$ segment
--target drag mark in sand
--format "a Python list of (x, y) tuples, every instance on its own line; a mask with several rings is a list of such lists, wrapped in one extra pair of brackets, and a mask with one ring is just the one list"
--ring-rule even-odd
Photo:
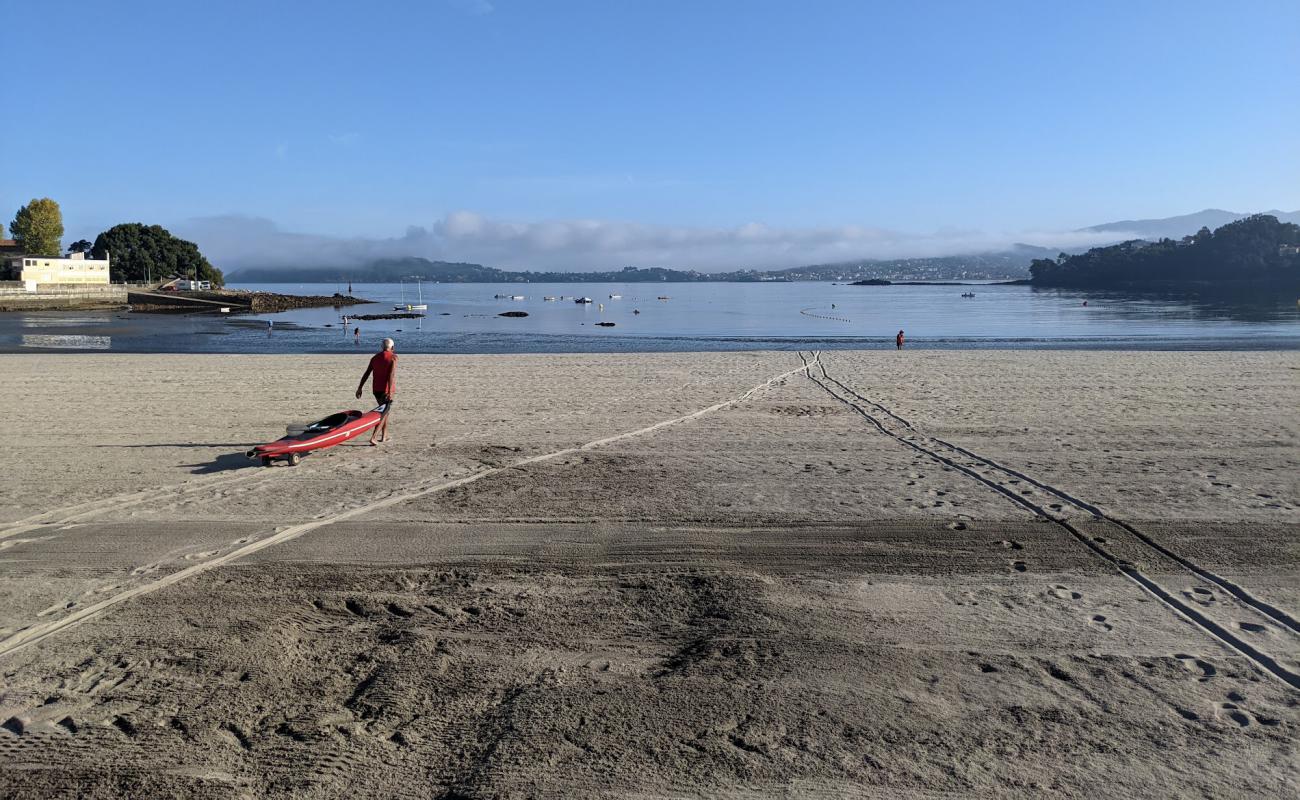
[(617, 434), (549, 453), (528, 457), (500, 466), (477, 470), (459, 478), (395, 493), (366, 504), (283, 529), (272, 535), (249, 543), (224, 555), (171, 573), (149, 583), (136, 586), (55, 620), (19, 631), (0, 641), (0, 657), (10, 654), (93, 617), (120, 603), (167, 587), (273, 546), (295, 539), (312, 531), (374, 511), (475, 482), (481, 479), (533, 464), (549, 461), (655, 432), (664, 428), (690, 421), (747, 401), (758, 393), (802, 373), (808, 373), (817, 360), (815, 353), (811, 361), (805, 360), (801, 366), (772, 377), (737, 396), (687, 414), (658, 422), (642, 428)]
[(8, 523), (6, 527), (0, 528), (0, 539), (34, 530), (73, 524), (113, 511), (156, 501), (183, 498), (236, 484), (247, 483), (250, 478), (267, 477), (260, 472), (256, 475), (246, 474), (222, 477), (204, 481), (198, 480), (157, 487), (95, 499), (34, 515)]
[[(1060, 527), (1098, 556), (1183, 618), (1251, 661), (1258, 667), (1293, 689), (1300, 690), (1300, 676), (1205, 614), (1180, 599), (1130, 562), (1120, 558), (1104, 547), (1105, 538), (1087, 536), (1067, 520), (1054, 514), (1026, 497), (1027, 491), (1018, 492), (977, 471), (976, 466), (1012, 476), (1011, 484), (1025, 481), (1133, 535), (1135, 539), (1171, 559), (1192, 573), (1223, 586), (1250, 611), (1262, 614), (1285, 629), (1296, 633), (1295, 620), (1287, 613), (1253, 597), (1242, 588), (1217, 576), (1168, 550), (1126, 524), (1107, 516), (1095, 507), (1052, 487), (969, 451), (920, 434), (914, 426), (877, 403), (867, 400), (830, 376), (816, 352), (808, 359), (801, 353), (810, 380), (871, 423), (879, 432), (910, 448), (970, 477), (1036, 515)], [(861, 401), (903, 425), (905, 434), (893, 430), (853, 399)], [(976, 465), (963, 464), (943, 454), (935, 444), (977, 461)], [(842, 394), (831, 388), (831, 382), (839, 387)], [(821, 377), (814, 373), (814, 366), (820, 371)]]

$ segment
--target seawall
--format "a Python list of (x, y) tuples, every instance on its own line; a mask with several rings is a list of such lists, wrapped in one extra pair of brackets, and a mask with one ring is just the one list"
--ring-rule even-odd
[(0, 311), (79, 310), (84, 309), (121, 308), (127, 304), (127, 289), (123, 285), (36, 284), (31, 288), (23, 282), (13, 281), (0, 282)]

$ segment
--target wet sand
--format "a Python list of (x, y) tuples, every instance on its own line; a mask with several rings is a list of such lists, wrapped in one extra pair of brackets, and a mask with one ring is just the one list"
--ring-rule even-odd
[(241, 453), (296, 423), (350, 407), (362, 360), (337, 356), (0, 356), (19, 408), (22, 434), (6, 438), (0, 507), (0, 793), (9, 796), (555, 796), (1189, 796), (1295, 796), (1300, 741), (1300, 355), (1289, 353), (901, 352), (401, 357), (393, 443), (344, 445), (290, 466), (257, 467)]

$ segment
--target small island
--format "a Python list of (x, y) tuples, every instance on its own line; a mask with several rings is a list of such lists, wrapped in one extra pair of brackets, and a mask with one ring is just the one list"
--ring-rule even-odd
[(1280, 222), (1276, 217), (1261, 214), (1240, 219), (1212, 231), (1203, 227), (1197, 234), (1176, 240), (1166, 238), (1158, 241), (1133, 240), (1110, 246), (1095, 248), (1078, 255), (1061, 254), (1057, 259), (1036, 259), (1030, 265), (1031, 285), (1045, 287), (1096, 288), (1131, 290), (1192, 289), (1300, 288), (1300, 225)]

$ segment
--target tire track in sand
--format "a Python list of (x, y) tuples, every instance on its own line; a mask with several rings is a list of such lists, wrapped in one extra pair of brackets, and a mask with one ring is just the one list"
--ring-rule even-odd
[[(893, 430), (851, 398), (856, 398), (877, 409), (884, 409), (879, 404), (866, 400), (830, 376), (817, 352), (806, 358), (800, 353), (809, 378), (832, 397), (862, 416), (881, 433), (908, 447), (968, 476), (1036, 515), (1060, 527), (1095, 554), (1190, 623), (1255, 664), (1260, 669), (1295, 690), (1300, 690), (1300, 675), (1184, 601), (1133, 564), (1115, 555), (1093, 537), (1084, 534), (1066, 519), (1055, 515), (1031, 500), (933, 447), (931, 443), (941, 444), (934, 438), (921, 436), (913, 426), (890, 412), (881, 412), (905, 424), (908, 434), (901, 434)], [(1091, 514), (1127, 530), (1132, 528), (1103, 515), (1092, 506), (1037, 481), (1032, 482), (1039, 487)], [(946, 446), (974, 458), (983, 466), (1022, 479), (1027, 478), (994, 462), (964, 450)], [(1250, 603), (1245, 603), (1248, 607), (1273, 619), (1273, 615)], [(1176, 562), (1198, 575), (1200, 571), (1186, 567), (1182, 558), (1174, 558)], [(1138, 535), (1138, 541), (1150, 542), (1149, 537)], [(840, 387), (841, 394), (831, 388), (831, 382)], [(1263, 606), (1273, 609), (1271, 605), (1258, 601)], [(814, 373), (814, 368), (821, 372), (821, 377)], [(1291, 616), (1276, 610), (1287, 618)]]
[(481, 479), (530, 465), (553, 460), (651, 433), (670, 426), (690, 421), (747, 401), (756, 394), (799, 374), (808, 372), (817, 361), (804, 361), (802, 365), (768, 379), (737, 396), (687, 414), (658, 422), (645, 427), (590, 441), (584, 444), (525, 458), (500, 466), (477, 470), (462, 477), (404, 491), (393, 492), (378, 500), (308, 522), (288, 527), (272, 535), (256, 540), (228, 553), (171, 573), (149, 583), (138, 585), (53, 621), (21, 630), (0, 641), (0, 657), (8, 655), (91, 618), (118, 604), (180, 582), (278, 544), (290, 541), (317, 529), (374, 511), (475, 482)]
[(879, 403), (865, 397), (827, 373), (824, 365), (818, 363), (822, 376), (849, 394), (895, 420), (915, 434), (993, 469), (1014, 477), (1062, 500), (1089, 514), (1124, 530), (1145, 546), (1174, 561), (1203, 580), (1217, 585), (1224, 591), (1268, 617), (1281, 626), (1300, 634), (1300, 621), (1284, 610), (1253, 595), (1242, 586), (1177, 553), (1125, 521), (1108, 514), (1098, 507), (1031, 476), (962, 447), (931, 435), (919, 433), (911, 423)]

